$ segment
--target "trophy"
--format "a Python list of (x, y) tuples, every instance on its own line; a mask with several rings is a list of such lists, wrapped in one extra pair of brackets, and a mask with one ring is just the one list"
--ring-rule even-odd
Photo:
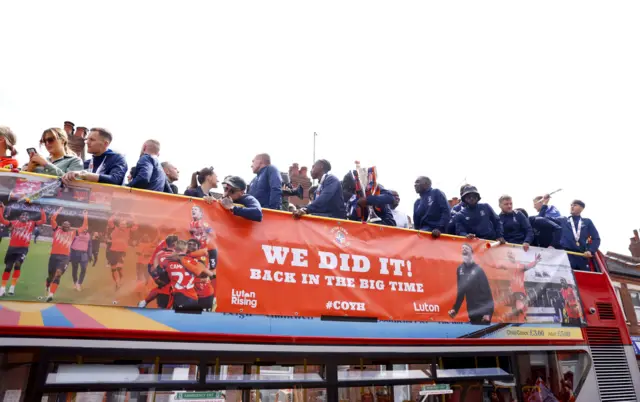
[[(356, 184), (356, 193), (359, 198), (366, 197), (370, 195), (378, 195), (380, 192), (377, 181), (377, 171), (375, 167), (366, 168), (362, 168), (359, 161), (356, 161), (356, 170), (353, 172)], [(368, 216), (367, 223), (376, 223), (381, 222), (381, 218), (376, 214), (373, 206), (368, 206)]]

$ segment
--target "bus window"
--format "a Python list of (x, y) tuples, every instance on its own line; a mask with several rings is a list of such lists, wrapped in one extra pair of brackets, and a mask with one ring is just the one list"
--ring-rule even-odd
[(31, 368), (31, 362), (33, 359), (33, 353), (8, 353), (4, 354), (0, 354), (0, 396), (2, 401), (18, 402), (22, 402), (24, 398), (28, 379)]
[[(293, 389), (278, 389), (256, 390), (251, 390), (251, 402), (326, 402), (326, 389), (305, 389), (295, 388)], [(256, 398), (259, 394), (259, 400)], [(228, 400), (224, 402), (232, 402)]]
[(571, 351), (567, 352), (539, 352), (518, 354), (517, 359), (519, 378), (525, 400), (529, 398), (544, 400), (552, 396), (563, 402), (575, 400), (581, 388), (588, 371), (590, 363), (587, 353), (580, 351)]

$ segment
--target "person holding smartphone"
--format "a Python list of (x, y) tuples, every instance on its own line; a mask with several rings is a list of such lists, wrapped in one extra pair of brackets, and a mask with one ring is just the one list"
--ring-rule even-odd
[(30, 160), (25, 170), (31, 172), (44, 174), (61, 177), (68, 172), (73, 171), (81, 171), (83, 168), (83, 161), (71, 151), (68, 144), (68, 138), (66, 132), (59, 128), (51, 128), (44, 131), (40, 141), (40, 145), (44, 144), (49, 153), (49, 157), (45, 158), (37, 153), (33, 148), (28, 149)]

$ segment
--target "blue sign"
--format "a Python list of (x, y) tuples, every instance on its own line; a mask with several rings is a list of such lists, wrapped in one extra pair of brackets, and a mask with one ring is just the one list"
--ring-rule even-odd
[(631, 336), (632, 343), (634, 348), (635, 352), (636, 355), (640, 355), (640, 336)]

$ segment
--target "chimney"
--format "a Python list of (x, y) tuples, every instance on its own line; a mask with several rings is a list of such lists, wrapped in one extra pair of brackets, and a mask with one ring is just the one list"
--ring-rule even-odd
[(640, 238), (638, 232), (638, 230), (633, 230), (634, 235), (635, 236), (630, 239), (630, 244), (629, 249), (633, 258), (634, 257), (640, 258)]

